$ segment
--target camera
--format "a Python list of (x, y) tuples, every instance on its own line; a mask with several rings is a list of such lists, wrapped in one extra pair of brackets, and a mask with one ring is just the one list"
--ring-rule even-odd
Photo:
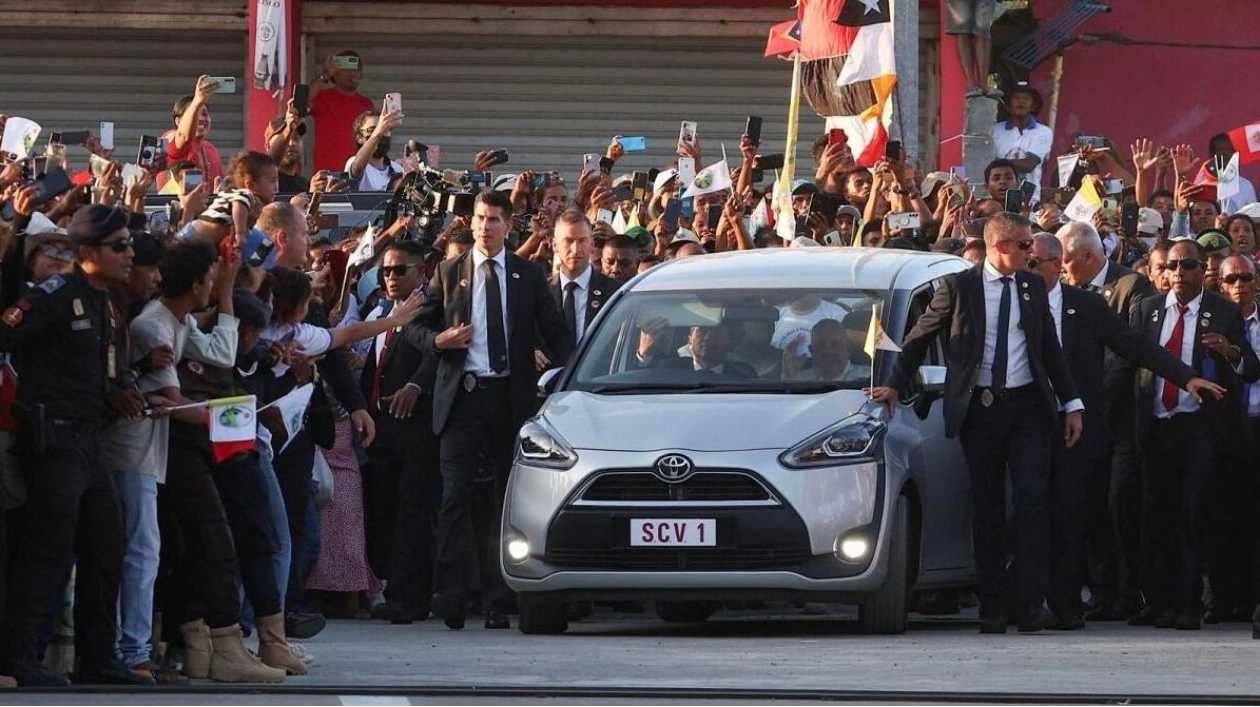
[(432, 245), (444, 228), (448, 216), (471, 215), (476, 192), (485, 179), (485, 173), (448, 170), (439, 171), (421, 163), (419, 169), (406, 175), (384, 208), (384, 222), (391, 223), (401, 216), (410, 215), (414, 217), (413, 229), (406, 237), (425, 245)]

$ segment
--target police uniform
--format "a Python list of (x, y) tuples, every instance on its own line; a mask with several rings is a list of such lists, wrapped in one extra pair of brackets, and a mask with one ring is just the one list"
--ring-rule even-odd
[(105, 291), (93, 288), (77, 267), (70, 276), (54, 276), (29, 290), (0, 316), (0, 350), (12, 352), (20, 379), (14, 408), (20, 421), (17, 450), (28, 491), (25, 537), (14, 557), (13, 584), (0, 634), (0, 672), (36, 661), (37, 641), (76, 558), (78, 569), (75, 592), (76, 655), (85, 669), (105, 665), (114, 658), (118, 597), (124, 539), (120, 505), (113, 478), (98, 462), (99, 433), (108, 415), (108, 396), (127, 384), (118, 363), (126, 360), (126, 332)]

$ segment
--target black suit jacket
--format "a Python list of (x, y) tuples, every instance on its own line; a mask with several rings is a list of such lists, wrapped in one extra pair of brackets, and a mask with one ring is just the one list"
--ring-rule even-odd
[(1105, 353), (1131, 366), (1153, 370), (1159, 376), (1173, 381), (1182, 389), (1196, 373), (1153, 341), (1142, 336), (1115, 313), (1103, 297), (1076, 287), (1060, 285), (1062, 292), (1062, 348), (1071, 373), (1085, 405), (1083, 434), (1075, 449), (1091, 458), (1101, 458), (1109, 454), (1110, 430), (1108, 420), (1110, 409), (1103, 386)]
[[(566, 361), (573, 351), (574, 341), (558, 308), (548, 291), (546, 276), (541, 268), (508, 251), (505, 258), (506, 271), (500, 281), (506, 289), (509, 363), (511, 371), (512, 413), (515, 423), (523, 422), (537, 407), (535, 353), (540, 336), (548, 351), (556, 353), (555, 361)], [(470, 250), (458, 258), (441, 263), (427, 286), (425, 299), (417, 318), (403, 330), (406, 338), (420, 350), (433, 352), (438, 360), (434, 394), (433, 429), (439, 436), (446, 424), (460, 385), (467, 352), (463, 349), (437, 351), (434, 341), (440, 333), (457, 324), (469, 323), (484, 327), (484, 323), (472, 322), (474, 250)]]
[[(411, 382), (419, 387), (421, 398), (418, 406), (430, 404), (436, 378), (437, 357), (417, 347), (403, 335), (401, 327), (396, 330), (384, 352), (380, 364), (381, 375), (379, 396), (386, 399)], [(360, 377), (360, 384), (364, 398), (368, 400), (369, 408), (374, 415), (378, 415), (381, 410), (371, 409), (373, 403), (371, 397), (376, 375), (378, 354), (377, 345), (381, 337), (375, 337), (370, 345)], [(380, 316), (387, 317), (393, 303), (388, 303)]]
[[(944, 398), (945, 431), (948, 437), (956, 437), (962, 426), (975, 389), (978, 373), (982, 364), (986, 321), (982, 263), (969, 270), (946, 276), (935, 292), (932, 300), (902, 344), (902, 352), (897, 358), (889, 384), (904, 394), (936, 336), (943, 334), (945, 338), (945, 361), (947, 368)], [(1059, 407), (1056, 397), (1065, 402), (1079, 397), (1055, 333), (1044, 281), (1035, 274), (1016, 272), (1014, 300), (1020, 308), (1021, 326), (1027, 340), (1027, 349), (1033, 382), (1040, 390), (1045, 413), (1054, 425)]]
[[(1143, 298), (1155, 295), (1154, 287), (1147, 277), (1109, 259), (1102, 292), (1111, 309), (1127, 322), (1136, 316), (1138, 306)], [(1133, 395), (1133, 378), (1129, 369), (1116, 360), (1115, 354), (1109, 351), (1105, 356), (1104, 363), (1107, 374), (1104, 379), (1110, 405), (1130, 418), (1132, 414), (1128, 404)]]
[[(1219, 449), (1227, 448), (1245, 438), (1241, 382), (1260, 381), (1260, 363), (1245, 337), (1241, 311), (1237, 305), (1218, 294), (1204, 290), (1198, 319), (1192, 357), (1192, 367), (1198, 375), (1217, 383), (1226, 389), (1226, 396), (1220, 402), (1207, 395), (1200, 410), (1209, 421)], [(1155, 413), (1155, 373), (1144, 369), (1136, 373), (1137, 444), (1141, 447), (1146, 441)], [(1159, 345), (1166, 312), (1166, 296), (1144, 298), (1132, 324), (1143, 336)], [(1220, 333), (1231, 345), (1238, 347), (1241, 355), (1241, 371), (1237, 374), (1229, 362), (1204, 347), (1201, 339), (1210, 332)], [(1213, 361), (1211, 375), (1204, 375), (1207, 360)]]
[[(623, 283), (601, 273), (592, 265), (592, 269), (586, 306), (585, 310), (584, 331), (580, 333), (574, 332), (574, 340), (581, 339), (581, 333), (588, 329), (598, 313)], [(549, 282), (549, 290), (557, 307), (562, 311), (564, 294), (561, 288), (559, 275), (554, 273)]]

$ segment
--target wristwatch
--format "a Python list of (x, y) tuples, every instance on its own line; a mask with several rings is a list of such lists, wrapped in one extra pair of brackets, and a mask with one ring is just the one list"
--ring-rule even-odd
[(326, 85), (332, 85), (333, 83), (332, 78), (324, 74), (322, 74), (316, 78), (316, 82), (317, 81)]

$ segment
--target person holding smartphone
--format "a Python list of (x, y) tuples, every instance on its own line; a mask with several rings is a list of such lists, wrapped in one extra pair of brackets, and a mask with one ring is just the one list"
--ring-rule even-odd
[[(161, 137), (167, 144), (167, 158), (169, 162), (190, 161), (195, 168), (203, 170), (207, 182), (213, 185), (216, 180), (225, 176), (221, 157), (217, 149), (208, 139), (212, 123), (208, 102), (210, 96), (219, 88), (219, 84), (207, 76), (200, 76), (197, 82), (194, 93), (183, 97), (173, 106), (173, 119), (176, 127), (165, 132)], [(167, 172), (157, 174), (158, 190), (162, 189), (171, 177)]]
[(323, 72), (311, 85), (310, 113), (315, 125), (314, 171), (340, 171), (346, 160), (356, 152), (354, 125), (359, 115), (376, 110), (373, 101), (358, 91), (362, 78), (362, 59), (354, 50), (345, 50), (326, 58)]
[(404, 170), (400, 163), (390, 158), (391, 132), (401, 123), (403, 116), (400, 111), (389, 110), (379, 114), (370, 112), (362, 114), (354, 121), (353, 132), (358, 148), (357, 152), (346, 161), (343, 170), (349, 174), (351, 188), (358, 191), (385, 191), (394, 189), (397, 180), (403, 176)]

